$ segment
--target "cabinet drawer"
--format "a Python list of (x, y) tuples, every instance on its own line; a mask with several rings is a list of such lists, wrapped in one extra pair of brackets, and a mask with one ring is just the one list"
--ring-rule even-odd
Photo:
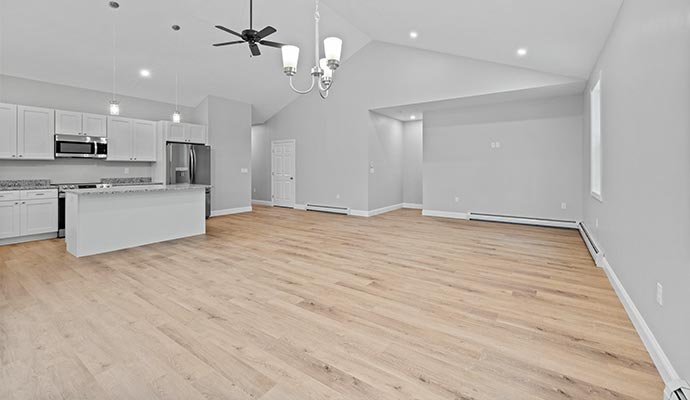
[(21, 199), (25, 200), (40, 199), (48, 199), (57, 198), (57, 189), (47, 189), (45, 190), (30, 190), (21, 192)]
[(0, 191), (0, 201), (4, 201), (19, 200), (20, 198), (20, 191)]

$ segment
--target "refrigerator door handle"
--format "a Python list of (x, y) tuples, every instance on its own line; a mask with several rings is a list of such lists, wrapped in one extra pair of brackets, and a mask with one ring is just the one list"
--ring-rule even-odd
[(173, 181), (173, 179), (175, 172), (174, 172), (172, 167), (173, 163), (173, 150), (171, 145), (167, 144), (168, 155), (167, 182), (169, 184), (177, 183)]
[(195, 183), (196, 173), (196, 154), (193, 146), (190, 146), (190, 179), (189, 183), (191, 184)]

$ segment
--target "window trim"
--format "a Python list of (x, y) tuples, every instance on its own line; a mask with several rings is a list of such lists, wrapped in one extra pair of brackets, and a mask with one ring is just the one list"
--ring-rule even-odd
[[(602, 104), (601, 87), (602, 79), (600, 74), (596, 82), (590, 89), (590, 125), (589, 129), (590, 137), (590, 195), (600, 202), (603, 202), (603, 151), (602, 128)], [(599, 114), (598, 112), (599, 122), (598, 136), (599, 148), (598, 155), (599, 163), (598, 161), (599, 167), (598, 171), (599, 179), (598, 192), (594, 189), (592, 176), (594, 176), (593, 163), (594, 165), (593, 158), (594, 154), (593, 147), (593, 140), (594, 136), (592, 116), (592, 101), (595, 91), (598, 91)]]

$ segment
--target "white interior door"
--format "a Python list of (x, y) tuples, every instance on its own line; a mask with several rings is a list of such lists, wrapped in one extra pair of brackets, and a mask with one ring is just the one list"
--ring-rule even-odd
[(295, 140), (285, 140), (283, 141), (272, 141), (272, 188), (273, 204), (277, 206), (294, 208), (295, 202), (295, 189), (296, 185), (295, 166)]

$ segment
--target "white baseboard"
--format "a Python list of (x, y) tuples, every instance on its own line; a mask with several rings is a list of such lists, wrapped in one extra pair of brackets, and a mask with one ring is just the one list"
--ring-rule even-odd
[(368, 217), (370, 216), (368, 211), (351, 209), (349, 215), (353, 216), (362, 217)]
[(363, 217), (371, 217), (383, 214), (389, 212), (401, 209), (403, 208), (403, 204), (401, 203), (376, 209), (368, 211), (350, 209), (350, 215), (354, 216)]
[(49, 233), (24, 236), (10, 238), (0, 239), (0, 246), (5, 245), (21, 243), (33, 241), (52, 239), (57, 238), (57, 232), (53, 232)]
[(428, 210), (424, 209), (422, 212), (422, 216), (436, 217), (469, 220), (469, 214), (461, 212), (450, 212), (444, 211)]
[(306, 204), (294, 204), (294, 209), (301, 210), (306, 210)]
[[(630, 297), (605, 257), (602, 257), (601, 262), (603, 268), (607, 275), (610, 282), (624, 307), (638, 334), (642, 340), (654, 363), (662, 378), (667, 385), (680, 379), (678, 374), (674, 368), (641, 314)], [(602, 252), (600, 247), (600, 254)]]
[(483, 221), (507, 223), (527, 225), (551, 227), (574, 229), (578, 229), (578, 225), (577, 222), (571, 221), (563, 221), (544, 219), (523, 218), (504, 216), (497, 215), (475, 214), (470, 213), (470, 219), (475, 220)]
[[(585, 224), (582, 221), (580, 226), (578, 223), (578, 229), (582, 238), (585, 243), (588, 250), (594, 262), (597, 267), (602, 268), (602, 259), (604, 255), (602, 248), (596, 240), (591, 234), (591, 232)], [(596, 246), (599, 251), (598, 255), (592, 246), (592, 242)]]
[(248, 207), (243, 207), (228, 209), (219, 210), (215, 210), (211, 212), (211, 217), (215, 217), (234, 214), (250, 212), (252, 211), (252, 207), (250, 206)]
[(258, 200), (254, 200), (253, 198), (252, 203), (252, 204), (264, 206), (273, 206), (273, 202), (272, 201)]
[(408, 209), (423, 209), (423, 204), (411, 203), (403, 203), (403, 208)]

